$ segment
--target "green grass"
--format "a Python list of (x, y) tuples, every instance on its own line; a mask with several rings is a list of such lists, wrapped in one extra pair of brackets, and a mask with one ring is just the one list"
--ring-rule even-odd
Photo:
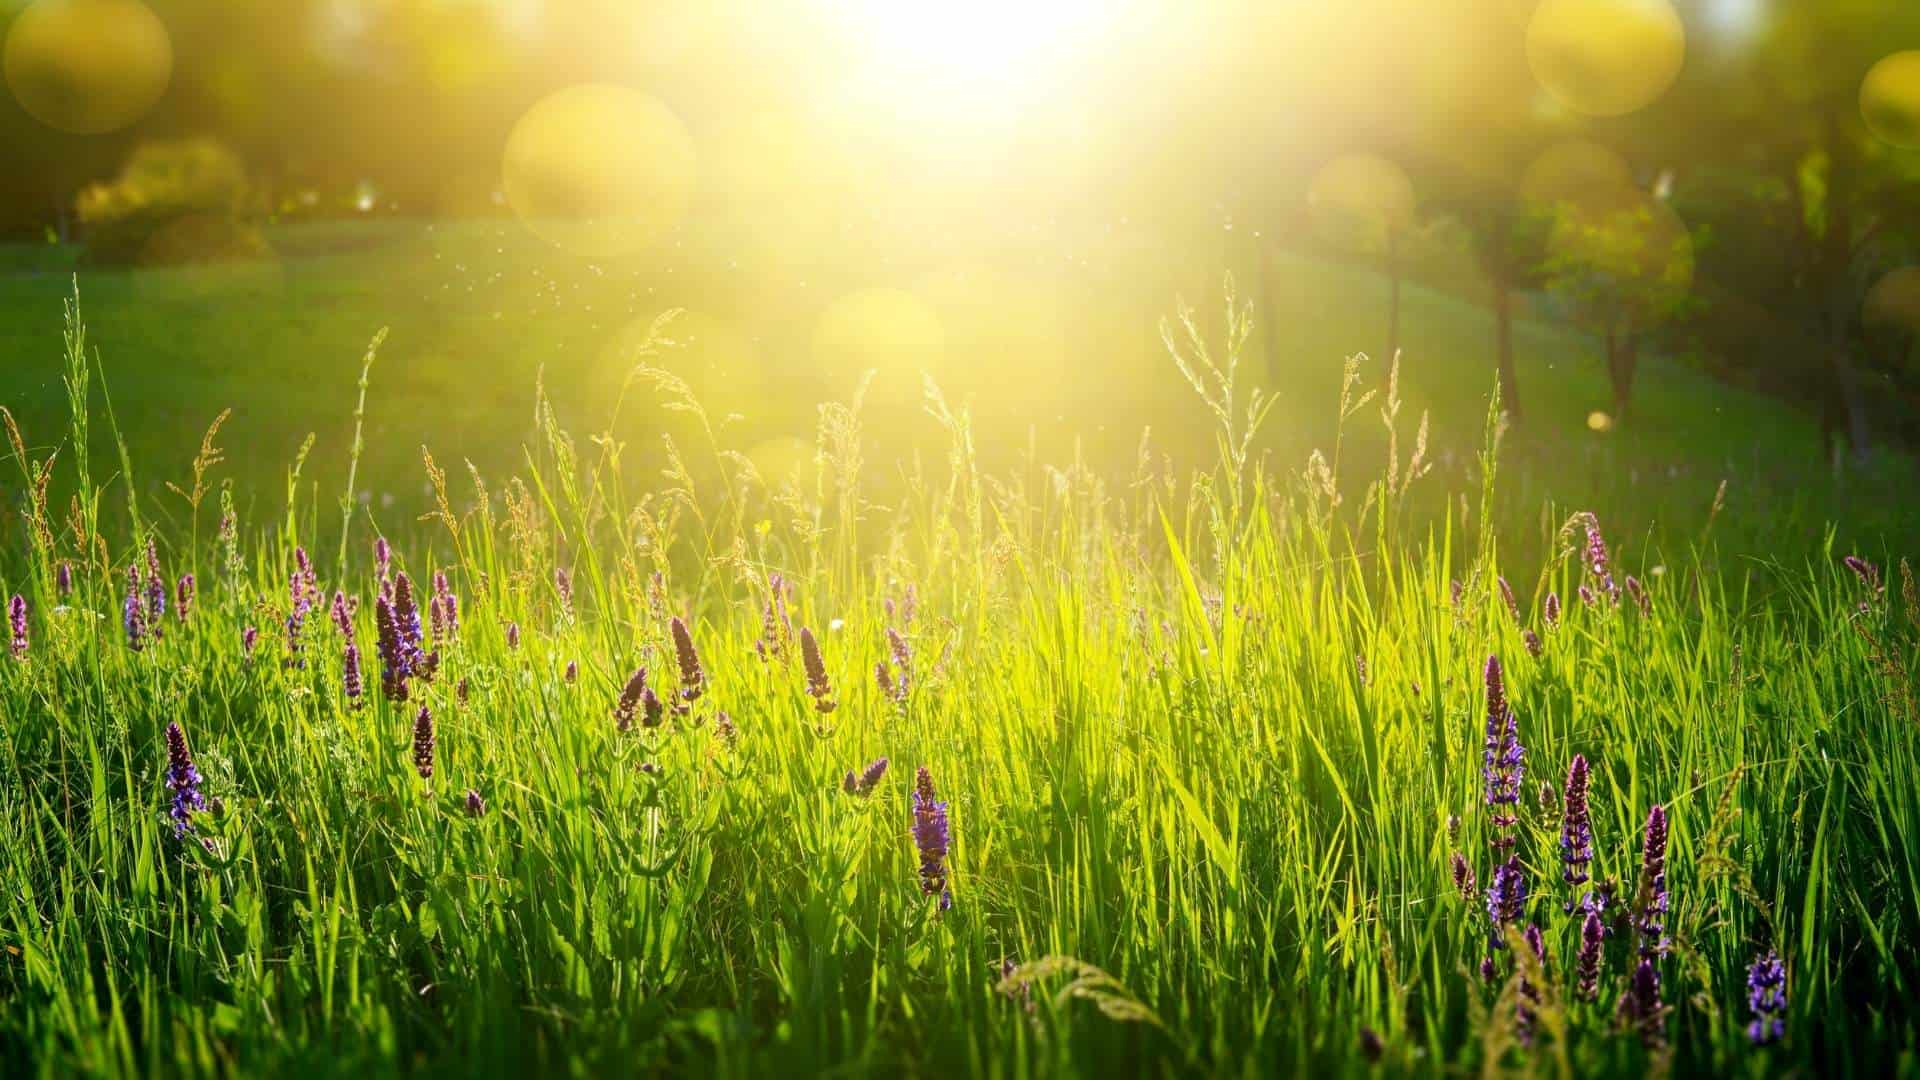
[[(207, 423), (228, 407), (227, 442), (247, 449), (227, 465), (243, 500), (278, 500), (287, 463), (310, 432), (316, 440), (306, 477), (331, 493), (345, 482), (350, 407), (367, 341), (383, 325), (392, 329), (373, 374), (361, 488), (390, 528), (426, 508), (419, 448), (497, 476), (522, 466), (519, 446), (536, 435), (529, 403), (539, 380), (562, 415), (599, 428), (632, 367), (639, 331), (670, 306), (692, 309), (657, 362), (680, 373), (727, 424), (726, 439), (780, 476), (815, 427), (815, 402), (850, 399), (864, 364), (814, 349), (815, 324), (836, 298), (863, 287), (903, 287), (923, 296), (943, 323), (945, 347), (888, 366), (868, 396), (869, 484), (886, 499), (898, 493), (896, 463), (938, 459), (945, 449), (923, 420), (918, 364), (928, 363), (950, 400), (972, 403), (981, 466), (993, 472), (1074, 459), (1116, 475), (1134, 467), (1143, 431), (1182, 464), (1212, 455), (1211, 435), (1193, 423), (1184, 385), (1165, 359), (1156, 325), (1181, 294), (1196, 301), (1216, 332), (1221, 268), (1232, 267), (1257, 317), (1243, 379), (1274, 392), (1278, 405), (1258, 444), (1272, 468), (1290, 470), (1335, 434), (1329, 410), (1347, 354), (1382, 348), (1386, 286), (1371, 271), (1281, 254), (1263, 276), (1229, 233), (1205, 243), (1141, 232), (933, 238), (855, 271), (831, 262), (776, 264), (736, 256), (744, 244), (676, 246), (646, 262), (594, 265), (545, 247), (512, 223), (367, 222), (283, 227), (271, 233), (280, 261), (243, 270), (79, 271), (81, 298), (130, 449), (149, 486), (182, 481)], [(1812, 419), (1779, 402), (1729, 390), (1678, 364), (1649, 361), (1632, 423), (1607, 433), (1588, 432), (1587, 415), (1609, 401), (1594, 342), (1541, 318), (1521, 321), (1517, 343), (1526, 423), (1510, 442), (1517, 501), (1587, 506), (1634, 522), (1699, 520), (1724, 479), (1732, 502), (1802, 503), (1787, 530), (1815, 543), (1824, 521), (1840, 521), (1873, 547), (1905, 525), (1883, 513), (1914, 472), (1904, 460), (1888, 476), (1837, 488), (1821, 462)], [(1402, 388), (1410, 420), (1431, 411), (1433, 455), (1448, 487), (1469, 486), (1491, 374), (1491, 323), (1483, 309), (1455, 296), (1410, 286), (1404, 311)], [(57, 327), (75, 259), (67, 248), (9, 248), (0, 258), (0, 351), (12, 366), (5, 401), (30, 437), (50, 440), (65, 422)], [(665, 465), (659, 434), (690, 435), (686, 417), (632, 409), (622, 430), (636, 471)], [(1355, 460), (1377, 465), (1385, 451), (1375, 425), (1348, 433)], [(1364, 370), (1371, 385), (1384, 381), (1387, 364), (1376, 357)]]
[[(269, 407), (335, 416), (336, 437), (292, 483), (244, 485), (232, 528), (220, 527), (219, 465), (199, 506), (154, 485), (160, 475), (193, 489), (182, 454), (145, 443), (121, 456), (95, 381), (90, 414), (29, 426), (22, 485), (56, 444), (59, 499), (26, 497), (0, 561), (0, 589), (28, 600), (31, 647), (0, 667), (0, 1061), (8, 1074), (528, 1073), (1321, 1074), (1365, 1071), (1361, 1030), (1377, 1032), (1392, 1070), (1447, 1074), (1492, 1069), (1915, 1075), (1920, 942), (1919, 605), (1897, 548), (1867, 548), (1892, 586), (1876, 594), (1842, 567), (1821, 513), (1856, 504), (1895, 524), (1912, 512), (1862, 485), (1793, 491), (1757, 481), (1710, 513), (1718, 469), (1704, 453), (1673, 462), (1689, 479), (1633, 480), (1617, 447), (1583, 458), (1535, 434), (1408, 480), (1415, 405), (1396, 415), (1397, 484), (1381, 499), (1381, 419), (1311, 365), (1331, 473), (1194, 455), (1144, 470), (1019, 464), (991, 471), (973, 418), (824, 408), (796, 485), (758, 483), (685, 397), (635, 392), (618, 414), (522, 398), (517, 414), (548, 419), (473, 479), (455, 465), (432, 521), (356, 504), (341, 535), (360, 341), (341, 332), (341, 377)], [(1579, 752), (1592, 762), (1596, 873), (1633, 895), (1642, 823), (1655, 803), (1673, 815), (1661, 1048), (1616, 1029), (1631, 930), (1609, 941), (1599, 1002), (1576, 1001), (1553, 804), (1538, 797)], [(1487, 917), (1449, 881), (1455, 851), (1488, 883), (1494, 831), (1482, 801), (1483, 663), (1502, 656), (1529, 768), (1516, 834), (1548, 950), (1534, 1047), (1512, 1047), (1517, 983), (1507, 960), (1483, 983)], [(461, 628), (405, 703), (384, 698), (374, 657), (375, 534), (420, 587), (443, 570), (461, 601)], [(300, 547), (315, 554), (320, 596), (353, 595), (369, 700), (353, 709), (342, 691), (343, 640), (320, 605), (306, 616), (299, 665), (288, 664), (289, 579)], [(1651, 604), (1581, 605), (1580, 532), (1563, 533), (1587, 476), (1602, 478), (1616, 573), (1645, 583)], [(636, 666), (665, 697), (681, 685), (668, 633), (672, 616), (687, 618), (706, 676), (687, 714), (622, 733), (611, 713)], [(167, 579), (193, 571), (199, 599), (140, 652), (127, 647), (121, 605), (150, 536)], [(369, 392), (363, 477), (419, 476), (391, 414), (408, 325), (397, 319)], [(909, 823), (912, 771), (924, 764), (951, 816), (950, 911), (923, 894)], [(1758, 1051), (1745, 1042), (1745, 968), (1769, 944), (1791, 972), (1786, 1043)], [(143, 422), (171, 384), (95, 323), (119, 428)], [(182, 723), (214, 806), (177, 842), (166, 813), (164, 727)], [(236, 419), (222, 441), (252, 474), (306, 423), (268, 436)], [(794, 641), (803, 626), (820, 637), (837, 709), (818, 712)], [(1183, 441), (1237, 440), (1245, 398), (1222, 422), (1185, 392)], [(912, 469), (875, 450), (873, 416), (937, 448)], [(911, 654), (912, 688), (899, 702), (881, 694), (873, 667), (894, 657), (889, 628)], [(683, 469), (663, 479), (639, 452), (665, 414)], [(423, 704), (437, 725), (432, 779), (415, 772), (414, 724)], [(884, 754), (893, 766), (870, 796), (844, 794), (841, 776)], [(1432, 403), (1485, 401), (1471, 374), (1427, 381)], [(193, 395), (209, 417), (245, 373), (237, 362)], [(435, 443), (482, 439), (461, 417), (419, 421)], [(1843, 521), (1832, 528), (1910, 547), (1913, 533)], [(775, 573), (791, 584), (787, 621), (767, 613)], [(582, 415), (606, 438), (569, 437), (552, 417)], [(1566, 602), (1557, 628), (1539, 614), (1550, 590)], [(1519, 623), (1499, 598), (1502, 573), (1517, 587)], [(44, 376), (64, 396), (55, 333)], [(56, 594), (58, 563), (74, 564), (75, 593)], [(1309, 412), (1287, 394), (1269, 426)]]

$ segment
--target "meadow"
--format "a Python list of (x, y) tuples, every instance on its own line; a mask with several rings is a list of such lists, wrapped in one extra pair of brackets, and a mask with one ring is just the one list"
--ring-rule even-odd
[[(59, 305), (75, 288), (58, 259), (21, 255), (5, 335), (11, 364), (11, 514), (0, 569), (12, 655), (0, 665), (0, 1061), (8, 1074), (1920, 1074), (1920, 596), (1912, 573), (1911, 463), (1834, 477), (1805, 418), (1673, 364), (1650, 371), (1646, 410), (1610, 433), (1586, 430), (1602, 382), (1580, 362), (1591, 349), (1546, 321), (1524, 327), (1527, 420), (1509, 431), (1489, 399), (1483, 317), (1463, 299), (1417, 290), (1399, 367), (1355, 360), (1335, 341), (1375, 331), (1331, 298), (1379, 285), (1366, 273), (1302, 259), (1276, 296), (1220, 305), (1216, 277), (1188, 294), (1210, 298), (1171, 350), (1124, 367), (1110, 412), (1073, 412), (1072, 379), (1025, 397), (990, 393), (1007, 370), (965, 368), (973, 322), (950, 318), (941, 374), (952, 392), (885, 370), (864, 398), (811, 365), (785, 367), (777, 318), (749, 334), (759, 415), (729, 424), (737, 383), (687, 359), (667, 282), (562, 280), (471, 233), (311, 253), (239, 285), (164, 275), (84, 274), (63, 342)], [(1162, 346), (1122, 297), (1101, 325), (1133, 327), (1141, 358)], [(435, 288), (508, 289), (499, 320), (471, 295), (436, 302)], [(1172, 307), (1164, 278), (1131, 286)]]

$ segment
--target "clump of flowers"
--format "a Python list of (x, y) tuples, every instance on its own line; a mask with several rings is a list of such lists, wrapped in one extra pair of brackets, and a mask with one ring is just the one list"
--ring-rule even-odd
[(185, 838), (193, 831), (192, 814), (207, 808), (201, 789), (202, 777), (193, 762), (183, 729), (177, 721), (169, 724), (164, 733), (169, 756), (165, 782), (170, 794), (169, 816), (173, 820), (176, 838)]
[(1755, 959), (1748, 972), (1748, 1005), (1753, 1017), (1747, 1030), (1750, 1041), (1757, 1046), (1779, 1041), (1785, 1034), (1784, 1016), (1787, 1006), (1786, 971), (1777, 951), (1770, 949)]
[(10, 653), (16, 660), (26, 658), (29, 648), (28, 604), (21, 594), (14, 594), (9, 603)]
[(656, 727), (663, 721), (664, 705), (648, 683), (647, 669), (643, 666), (635, 669), (626, 683), (613, 711), (619, 731), (626, 732), (631, 730), (637, 717), (646, 728)]
[(803, 627), (800, 632), (802, 659), (807, 678), (806, 692), (814, 699), (816, 711), (822, 714), (832, 713), (837, 707), (837, 702), (832, 698), (833, 690), (822, 653), (817, 640), (810, 629)]
[(1485, 796), (1495, 834), (1490, 843), (1497, 849), (1511, 848), (1517, 842), (1513, 830), (1517, 823), (1516, 809), (1520, 798), (1524, 773), (1524, 748), (1518, 738), (1516, 717), (1508, 702), (1502, 667), (1497, 655), (1489, 655), (1483, 671), (1486, 707), (1486, 732), (1483, 765)]
[(889, 759), (881, 756), (869, 764), (858, 774), (850, 770), (845, 775), (843, 782), (843, 790), (848, 794), (865, 797), (871, 794), (888, 769)]
[(917, 771), (912, 801), (912, 832), (920, 859), (919, 874), (922, 892), (927, 896), (938, 896), (940, 910), (950, 909), (952, 902), (946, 863), (951, 837), (946, 802), (937, 800), (930, 772), (923, 764)]

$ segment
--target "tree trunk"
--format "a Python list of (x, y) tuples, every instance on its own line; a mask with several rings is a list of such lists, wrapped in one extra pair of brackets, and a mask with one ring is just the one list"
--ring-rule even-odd
[(1836, 394), (1845, 414), (1847, 439), (1853, 459), (1857, 462), (1864, 461), (1870, 449), (1871, 435), (1867, 404), (1853, 360), (1850, 346), (1845, 339), (1845, 330), (1840, 330), (1828, 348), (1830, 368)]
[(1494, 291), (1493, 306), (1495, 325), (1497, 369), (1502, 410), (1511, 421), (1518, 421), (1522, 414), (1514, 357), (1513, 338), (1512, 291), (1509, 283), (1503, 278), (1496, 278), (1492, 283)]

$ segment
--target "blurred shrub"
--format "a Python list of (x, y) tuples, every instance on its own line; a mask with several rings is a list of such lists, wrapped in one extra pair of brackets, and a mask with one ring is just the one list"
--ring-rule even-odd
[(86, 231), (86, 261), (96, 265), (163, 265), (256, 258), (272, 254), (259, 229), (246, 219), (258, 203), (241, 158), (213, 138), (195, 138), (144, 143), (136, 149), (113, 181), (88, 186), (78, 195), (76, 211)]

